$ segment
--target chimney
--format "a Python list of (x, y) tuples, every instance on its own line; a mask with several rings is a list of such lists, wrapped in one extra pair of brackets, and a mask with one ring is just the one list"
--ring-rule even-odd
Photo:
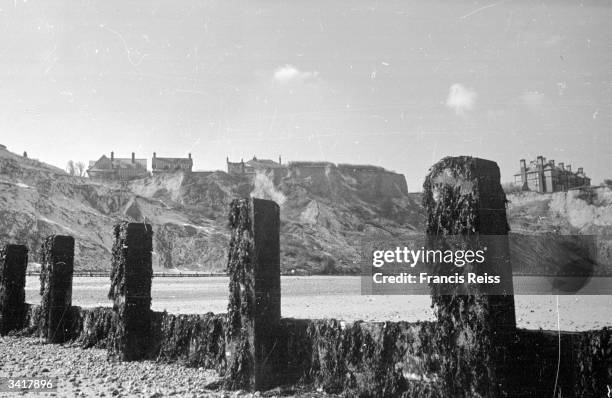
[(584, 173), (583, 171), (583, 167), (579, 167), (577, 172), (578, 174), (582, 174)]
[(527, 173), (526, 160), (524, 159), (520, 159), (520, 170), (521, 174), (522, 190), (526, 191), (529, 190), (527, 180)]
[(191, 153), (188, 153), (188, 158), (191, 159)]
[(113, 166), (114, 160), (114, 153), (115, 152), (111, 151), (110, 156), (110, 161), (111, 169), (114, 168), (114, 164)]
[(153, 152), (153, 159), (156, 159), (156, 152)]
[(568, 164), (567, 167), (567, 171), (571, 172), (572, 171), (571, 168), (571, 164)]
[(135, 152), (132, 152), (132, 156), (131, 158), (132, 164), (135, 164)]
[(565, 162), (559, 162), (559, 167), (561, 170), (565, 170), (564, 163)]
[(536, 164), (537, 172), (538, 185), (537, 188), (538, 192), (546, 192), (544, 173), (543, 169), (544, 167), (544, 157), (540, 155), (540, 156), (537, 157), (537, 166)]
[(279, 156), (279, 161), (278, 162), (280, 166), (282, 164), (282, 160), (280, 154)]

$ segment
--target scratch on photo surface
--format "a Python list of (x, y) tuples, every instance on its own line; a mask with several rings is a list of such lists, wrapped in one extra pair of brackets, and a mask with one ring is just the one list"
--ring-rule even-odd
[(132, 59), (131, 52), (124, 37), (119, 32), (114, 30), (107, 27), (103, 24), (99, 26), (104, 29), (117, 36), (121, 41), (125, 49), (128, 60), (132, 66), (136, 67), (140, 65), (143, 60), (147, 55), (147, 54), (142, 55), (138, 61), (136, 62)]
[(198, 136), (194, 141), (190, 147), (189, 148), (190, 152), (191, 151), (196, 147), (198, 146), (201, 140), (201, 137)]
[(175, 93), (183, 93), (201, 95), (208, 95), (208, 94), (202, 91), (190, 89), (174, 89)]
[(465, 19), (479, 12), (489, 8), (494, 7), (501, 4), (505, 3), (507, 1), (502, 1), (500, 2), (499, 2), (487, 5), (474, 10), (460, 17), (460, 19)]
[(58, 59), (58, 57), (54, 55), (57, 51), (57, 44), (54, 44), (53, 47), (45, 57), (45, 61), (47, 62), (47, 66), (44, 71), (44, 75), (47, 75), (56, 64)]
[(561, 355), (561, 332), (560, 325), (559, 302), (559, 297), (560, 296), (556, 295), (556, 308), (557, 318), (558, 340), (558, 356), (557, 360), (558, 360), (555, 379), (553, 394), (553, 398), (557, 397), (556, 392), (557, 394), (558, 381), (560, 369)]

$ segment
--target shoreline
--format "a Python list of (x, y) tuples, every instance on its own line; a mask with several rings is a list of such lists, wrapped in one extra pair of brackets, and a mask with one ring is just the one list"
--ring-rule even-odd
[[(429, 295), (406, 296), (402, 295), (363, 295), (361, 291), (361, 277), (324, 277), (282, 277), (281, 282), (282, 295), (281, 312), (283, 318), (317, 319), (330, 318), (348, 322), (360, 320), (371, 322), (398, 321), (402, 320), (407, 322), (430, 321), (435, 319)], [(166, 311), (173, 314), (183, 314), (226, 313), (228, 304), (228, 277), (216, 278), (165, 278), (153, 279), (152, 292), (152, 310), (157, 311)], [(612, 306), (612, 295), (559, 295), (559, 322), (563, 331), (583, 331), (612, 326), (612, 317), (609, 310)], [(517, 327), (533, 330), (556, 330), (558, 321), (555, 295), (515, 295)], [(72, 305), (84, 307), (112, 306), (107, 297), (110, 281), (105, 278), (73, 278)], [(40, 303), (40, 281), (35, 277), (28, 277), (26, 281), (26, 302), (33, 304)]]

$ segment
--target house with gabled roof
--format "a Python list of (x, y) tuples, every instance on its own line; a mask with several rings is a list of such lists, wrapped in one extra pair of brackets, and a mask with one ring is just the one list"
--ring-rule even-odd
[(190, 152), (187, 158), (179, 158), (157, 157), (157, 155), (154, 151), (152, 161), (152, 174), (166, 173), (170, 173), (178, 171), (188, 172), (192, 172), (193, 165), (193, 161)]
[(89, 162), (89, 168), (87, 169), (87, 173), (90, 178), (96, 180), (111, 180), (126, 181), (134, 179), (143, 178), (148, 176), (147, 165), (147, 159), (137, 159), (133, 151), (131, 158), (114, 158), (114, 152), (110, 152), (110, 158), (103, 154), (98, 160)]

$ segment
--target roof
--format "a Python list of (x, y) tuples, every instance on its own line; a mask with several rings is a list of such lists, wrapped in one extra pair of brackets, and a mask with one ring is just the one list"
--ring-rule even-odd
[[(561, 167), (557, 165), (553, 165), (553, 164), (549, 162), (544, 164), (544, 169), (550, 169), (557, 170), (562, 173), (569, 173), (569, 174), (585, 176), (586, 178), (586, 174), (584, 172), (572, 171), (569, 170), (565, 168), (562, 169)], [(532, 162), (527, 166), (526, 171), (528, 173), (533, 173), (537, 172), (537, 164), (534, 162)], [(515, 176), (519, 176), (523, 173), (520, 170), (513, 175)]]
[(111, 167), (111, 161), (106, 155), (102, 155), (101, 158), (94, 162), (90, 161), (90, 165), (88, 171), (106, 171), (114, 169), (139, 169), (146, 170), (147, 159), (135, 159), (133, 164), (131, 158), (114, 158), (112, 168)]
[(115, 158), (113, 162), (113, 167), (116, 168), (141, 168), (146, 170), (147, 160), (148, 159), (134, 159), (134, 163), (132, 163), (132, 159), (130, 158)]
[(155, 157), (154, 160), (166, 161), (173, 162), (181, 162), (183, 161), (188, 162), (192, 162), (192, 159), (190, 158), (177, 158), (159, 157)]
[(154, 157), (152, 160), (152, 168), (155, 169), (169, 167), (177, 165), (186, 165), (190, 167), (193, 165), (193, 160), (190, 158), (170, 158)]

